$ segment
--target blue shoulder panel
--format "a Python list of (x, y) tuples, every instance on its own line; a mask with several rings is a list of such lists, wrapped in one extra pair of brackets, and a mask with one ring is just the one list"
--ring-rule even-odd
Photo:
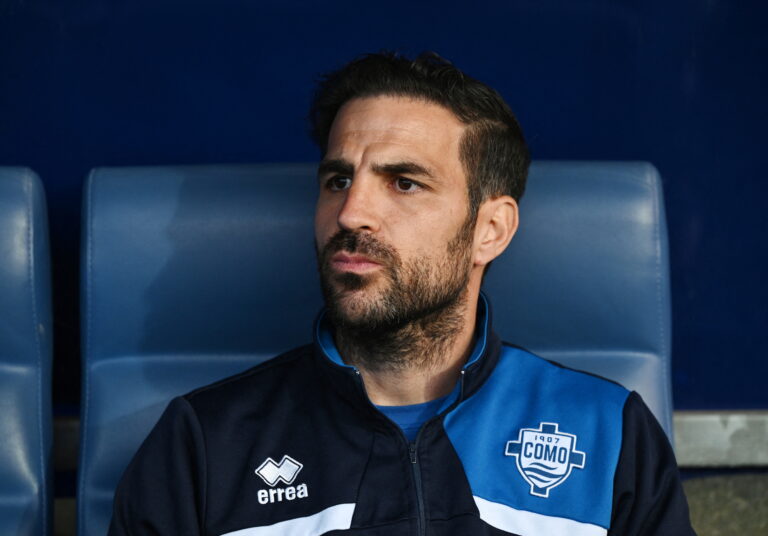
[(621, 386), (590, 375), (559, 367), (520, 349), (504, 346), (496, 369), (479, 391), (448, 414), (444, 422), (445, 429), (463, 465), (474, 496), (482, 500), (546, 517), (564, 519), (608, 528), (611, 515), (614, 477), (621, 447), (623, 407), (629, 392)]

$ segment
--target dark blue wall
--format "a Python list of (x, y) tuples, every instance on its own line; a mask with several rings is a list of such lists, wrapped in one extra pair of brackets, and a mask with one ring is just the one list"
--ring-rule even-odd
[(502, 92), (520, 117), (536, 159), (640, 159), (653, 161), (664, 176), (671, 238), (674, 311), (674, 384), (677, 408), (768, 408), (763, 378), (768, 377), (768, 267), (765, 169), (760, 156), (766, 141), (768, 78), (768, 4), (762, 1), (646, 0), (642, 1), (530, 0), (339, 2), (228, 0), (201, 2), (166, 0), (0, 1), (0, 165), (29, 165), (43, 177), (50, 202), (56, 293), (56, 397), (62, 403), (77, 399), (77, 261), (81, 183), (90, 167), (107, 165), (205, 163), (314, 160), (318, 155), (306, 136), (305, 114), (314, 77), (361, 53), (389, 47), (410, 53), (433, 49)]

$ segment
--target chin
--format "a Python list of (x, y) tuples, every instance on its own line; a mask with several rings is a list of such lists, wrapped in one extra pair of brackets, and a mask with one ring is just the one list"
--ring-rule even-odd
[(356, 290), (343, 290), (336, 295), (334, 306), (339, 315), (352, 322), (354, 322), (364, 318), (371, 309), (375, 308), (376, 296), (373, 296), (369, 289), (358, 289)]
[(338, 273), (321, 278), (322, 288), (327, 308), (334, 323), (357, 329), (370, 325), (372, 319), (376, 323), (376, 319), (381, 316), (383, 303), (386, 302), (386, 296), (391, 290), (389, 281), (378, 274), (359, 274), (347, 272)]
[(332, 316), (336, 322), (340, 322), (350, 327), (360, 327), (368, 325), (373, 317), (377, 317), (379, 313), (381, 297), (380, 293), (368, 287), (354, 290), (345, 289), (337, 291), (327, 305), (332, 312)]

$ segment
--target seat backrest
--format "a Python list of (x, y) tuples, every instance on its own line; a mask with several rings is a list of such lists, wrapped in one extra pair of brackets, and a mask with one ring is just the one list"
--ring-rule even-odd
[(50, 465), (52, 441), (51, 370), (52, 343), (50, 261), (46, 204), (42, 185), (38, 177), (30, 169), (0, 167), (0, 534), (44, 536), (51, 533), (51, 486)]
[[(322, 303), (315, 268), (312, 222), (317, 188), (314, 165), (274, 165), (102, 169), (92, 172), (85, 190), (82, 278), (83, 360), (84, 386), (78, 502), (79, 535), (104, 535), (109, 521), (113, 491), (126, 465), (171, 397), (237, 372), (285, 350), (311, 340), (312, 321)], [(639, 389), (669, 431), (668, 306), (665, 233), (658, 177), (648, 164), (535, 163), (528, 193), (522, 204), (523, 224), (512, 250), (491, 267), (487, 288), (494, 306), (497, 331), (506, 339), (576, 367), (589, 369)]]
[(158, 168), (96, 169), (86, 182), (82, 248), (83, 393), (78, 498), (78, 534), (103, 536), (109, 523), (113, 491), (127, 463), (172, 397), (245, 369), (281, 351), (311, 341), (313, 320), (322, 302), (315, 272), (312, 224), (316, 186), (314, 165), (267, 165)]
[(672, 433), (672, 405), (670, 371), (670, 346), (671, 334), (669, 272), (665, 215), (660, 178), (655, 168), (647, 163), (615, 162), (538, 162), (532, 167), (527, 191), (520, 205), (520, 228), (506, 252), (493, 263), (486, 277), (485, 289), (492, 298), (495, 329), (507, 340), (567, 366), (592, 372), (616, 381), (640, 393), (670, 437)]

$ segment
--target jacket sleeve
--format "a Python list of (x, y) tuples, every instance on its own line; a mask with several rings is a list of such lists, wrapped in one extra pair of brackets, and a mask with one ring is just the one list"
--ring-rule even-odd
[(113, 516), (108, 536), (166, 536), (177, 535), (194, 536), (200, 534), (203, 521), (206, 474), (203, 437), (198, 420), (190, 404), (184, 398), (178, 397), (171, 402), (136, 454), (124, 473), (115, 493)]
[(622, 446), (614, 483), (612, 519), (608, 536), (695, 536), (689, 517), (688, 505), (683, 490), (677, 465), (672, 448), (665, 433), (638, 394), (633, 391), (626, 401), (623, 412), (623, 431)]

